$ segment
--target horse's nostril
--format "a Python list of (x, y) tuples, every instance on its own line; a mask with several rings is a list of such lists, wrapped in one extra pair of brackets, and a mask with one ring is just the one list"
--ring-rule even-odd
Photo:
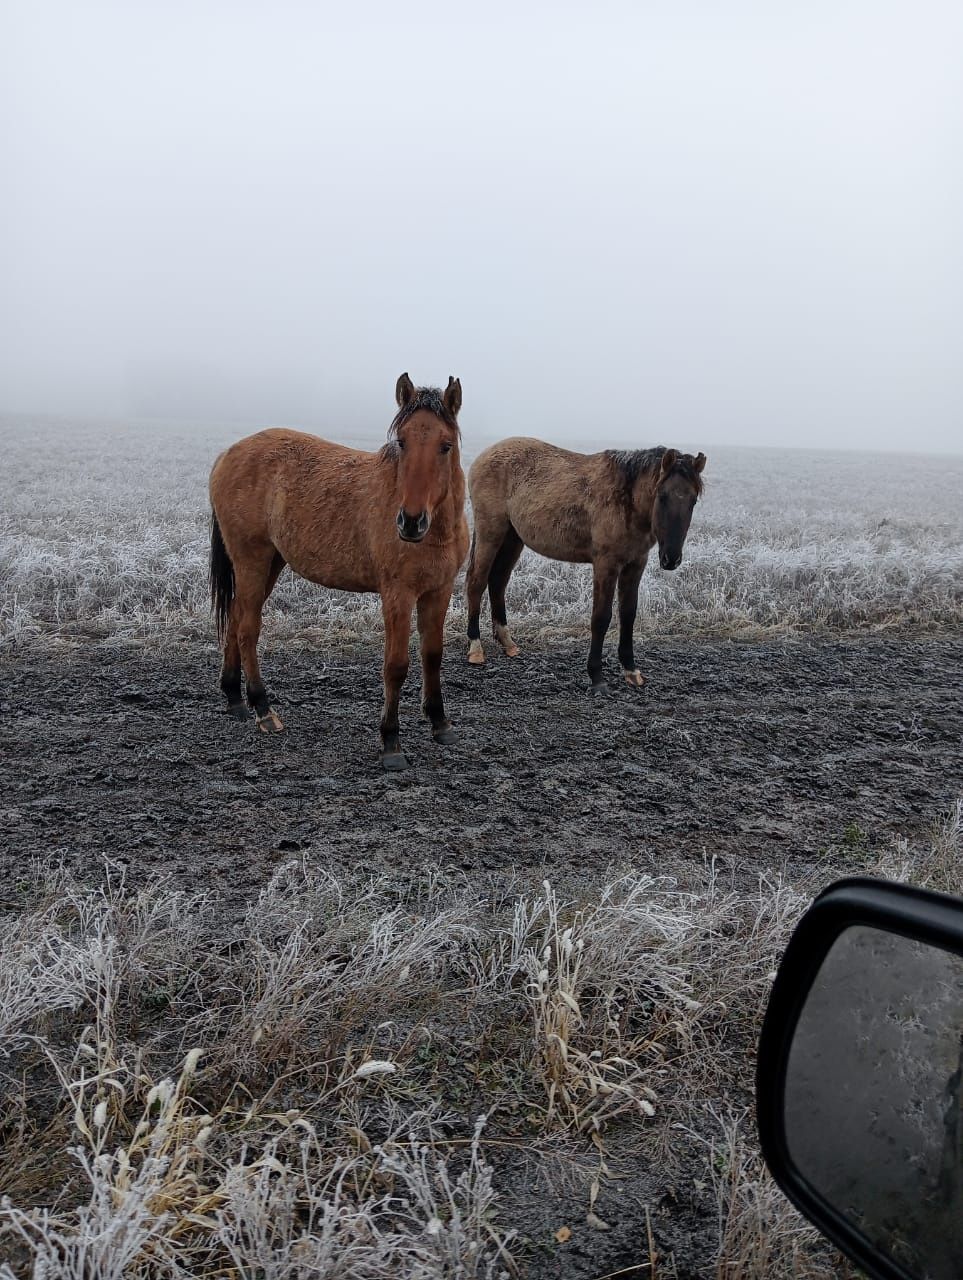
[(420, 541), (425, 535), (430, 525), (430, 516), (427, 511), (423, 511), (417, 516), (411, 515), (402, 507), (397, 515), (396, 522), (399, 534), (405, 541)]

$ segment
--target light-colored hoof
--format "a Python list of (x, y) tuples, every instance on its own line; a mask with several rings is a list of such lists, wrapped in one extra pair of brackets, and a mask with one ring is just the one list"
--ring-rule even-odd
[(468, 658), (468, 662), (473, 665), (484, 665), (486, 658), (482, 644), (479, 639), (473, 639), (470, 643)]
[(258, 730), (264, 733), (279, 733), (283, 731), (284, 727), (282, 722), (272, 708), (262, 717), (257, 717), (256, 722)]
[(521, 651), (513, 639), (507, 627), (497, 626), (494, 630), (496, 639), (503, 649), (506, 656), (510, 658), (514, 658), (520, 656)]
[(638, 669), (632, 671), (624, 670), (623, 673), (627, 684), (632, 687), (639, 688), (643, 687), (647, 681)]

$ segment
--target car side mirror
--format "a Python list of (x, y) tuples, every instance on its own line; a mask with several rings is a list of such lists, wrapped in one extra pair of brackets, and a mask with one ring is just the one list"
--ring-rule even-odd
[(838, 882), (818, 897), (792, 936), (775, 980), (761, 1035), (757, 1065), (757, 1112), (762, 1152), (778, 1185), (808, 1219), (870, 1276), (896, 1280), (959, 1280), (963, 1268), (963, 900), (880, 880), (851, 879)]

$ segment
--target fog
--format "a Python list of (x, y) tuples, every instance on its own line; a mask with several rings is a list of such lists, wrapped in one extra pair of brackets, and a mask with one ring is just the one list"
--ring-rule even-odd
[(959, 450), (963, 408), (963, 6), (947, 3), (747, 3), (455, 5), (278, 3), (52, 4), (5, 4), (0, 22), (0, 408), (6, 412), (300, 425), (336, 436), (386, 427), (398, 373), (435, 384), (456, 373), (464, 385), (463, 429), (489, 435), (528, 432), (554, 439)]

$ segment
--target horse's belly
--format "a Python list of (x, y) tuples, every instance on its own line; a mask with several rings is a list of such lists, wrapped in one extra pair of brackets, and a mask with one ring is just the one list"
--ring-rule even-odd
[(546, 541), (540, 545), (538, 541), (530, 541), (523, 538), (523, 540), (530, 549), (549, 559), (571, 563), (590, 563), (592, 559), (591, 553), (580, 546), (570, 546), (563, 543), (552, 541)]
[(362, 593), (379, 591), (379, 587), (367, 578), (353, 573), (335, 570), (326, 570), (314, 568), (307, 572), (301, 572), (295, 565), (290, 566), (295, 573), (317, 585), (334, 590)]
[(574, 531), (546, 521), (535, 521), (513, 515), (512, 520), (513, 526), (525, 545), (545, 558), (575, 563), (586, 563), (591, 561), (591, 549), (581, 531)]
[(285, 545), (283, 540), (277, 539), (275, 543), (293, 573), (313, 583), (334, 590), (350, 592), (379, 592), (379, 583), (373, 567), (366, 553), (355, 547), (347, 548), (341, 543), (333, 542), (319, 548), (307, 548), (297, 545)]

